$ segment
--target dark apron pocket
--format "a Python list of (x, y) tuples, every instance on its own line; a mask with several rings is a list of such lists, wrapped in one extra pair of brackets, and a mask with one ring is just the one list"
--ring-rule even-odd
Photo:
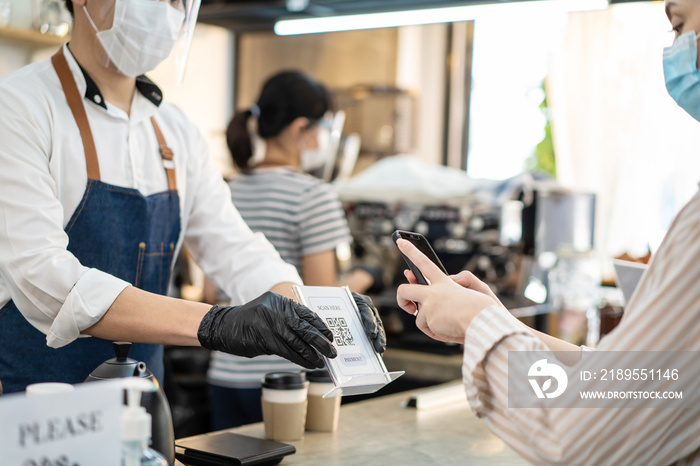
[(147, 291), (163, 295), (167, 293), (169, 284), (175, 244), (159, 242), (155, 243), (149, 243), (141, 242), (138, 247), (138, 251), (136, 271), (134, 286)]

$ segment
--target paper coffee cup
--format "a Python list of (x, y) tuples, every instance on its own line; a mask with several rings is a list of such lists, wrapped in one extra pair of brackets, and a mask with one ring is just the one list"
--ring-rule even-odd
[(337, 431), (339, 416), (341, 397), (323, 398), (323, 395), (336, 388), (327, 370), (309, 371), (306, 375), (309, 382), (308, 403), (306, 425), (306, 430), (313, 431), (333, 432)]
[(266, 438), (273, 440), (296, 440), (303, 437), (305, 426), (307, 410), (307, 399), (309, 383), (306, 379), (305, 374), (300, 372), (276, 372), (266, 374), (262, 386), (262, 403), (263, 419)]

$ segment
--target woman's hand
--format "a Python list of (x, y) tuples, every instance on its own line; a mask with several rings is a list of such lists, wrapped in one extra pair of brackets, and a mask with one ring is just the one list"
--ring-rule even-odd
[(500, 303), (489, 287), (469, 272), (463, 272), (455, 276), (449, 277), (408, 241), (398, 239), (397, 244), (399, 248), (421, 271), (431, 285), (415, 285), (415, 278), (409, 271), (406, 275), (411, 283), (398, 286), (397, 299), (399, 306), (407, 312), (416, 316), (416, 324), (418, 328), (433, 339), (446, 342), (464, 343), (464, 334), (472, 319), (482, 310), (491, 305)]
[(464, 270), (455, 275), (448, 276), (455, 282), (465, 288), (471, 289), (489, 296), (493, 298), (497, 303), (501, 304), (499, 300), (491, 288), (485, 283), (480, 280), (470, 271)]

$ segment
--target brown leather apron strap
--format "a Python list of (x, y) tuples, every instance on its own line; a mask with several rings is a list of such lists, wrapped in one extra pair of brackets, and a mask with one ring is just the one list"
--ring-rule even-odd
[(173, 153), (167, 144), (159, 127), (154, 117), (150, 117), (154, 129), (163, 161), (163, 165), (165, 169), (168, 181), (169, 189), (172, 190), (177, 190), (175, 170), (175, 166), (173, 158)]
[[(51, 58), (54, 67), (57, 73), (69, 106), (79, 129), (85, 152), (88, 179), (100, 180), (100, 169), (93, 137), (83, 103), (83, 99), (80, 94), (61, 47)], [(155, 132), (167, 177), (169, 190), (177, 190), (175, 168), (172, 151), (168, 146), (154, 117), (150, 117)]]
[(63, 48), (60, 48), (51, 58), (52, 63), (56, 71), (64, 91), (67, 101), (72, 112), (80, 133), (82, 141), (84, 147), (88, 179), (96, 180), (100, 180), (100, 170), (94, 141), (80, 93), (79, 93), (68, 64), (63, 53)]

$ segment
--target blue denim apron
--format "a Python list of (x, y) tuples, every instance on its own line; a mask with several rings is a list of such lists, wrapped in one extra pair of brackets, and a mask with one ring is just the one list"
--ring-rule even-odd
[[(158, 141), (169, 184), (168, 191), (147, 196), (141, 195), (137, 190), (110, 185), (100, 181), (99, 167), (94, 143), (80, 95), (61, 49), (51, 58), (79, 129), (85, 150), (88, 178), (85, 194), (65, 229), (69, 239), (68, 249), (84, 266), (98, 269), (120, 278), (143, 290), (160, 294), (167, 293), (175, 247), (180, 233), (180, 210), (171, 151), (167, 146), (155, 120), (151, 119)], [(11, 300), (0, 311), (0, 375), (5, 393), (21, 391), (30, 383), (49, 382), (81, 383), (102, 362), (115, 356), (110, 341), (92, 337), (79, 339), (61, 348), (55, 349), (46, 346), (46, 336), (27, 322)], [(132, 345), (129, 357), (144, 362), (159, 380), (163, 382), (163, 345), (141, 344)]]

